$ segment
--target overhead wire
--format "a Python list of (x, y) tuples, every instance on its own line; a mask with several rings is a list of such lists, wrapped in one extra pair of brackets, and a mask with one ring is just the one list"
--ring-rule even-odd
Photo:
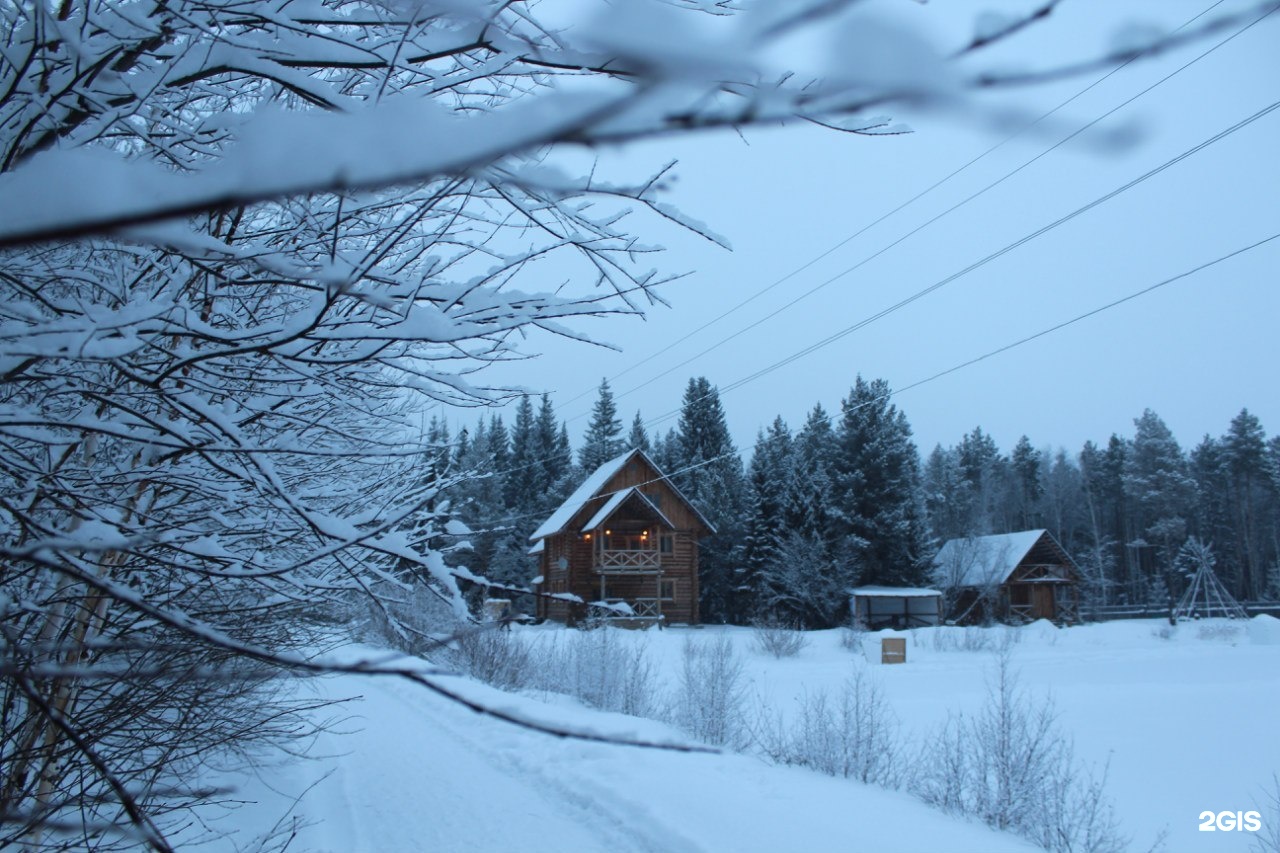
[[(811, 296), (864, 266), (912, 237), (994, 189), (1022, 171), (1208, 56), (1259, 23), (1278, 9), (1274, 6), (1260, 16), (1213, 45), (1186, 63), (1081, 127), (987, 185), (939, 213), (853, 265), (828, 278), (764, 316), (645, 381), (615, 395), (619, 399), (646, 387), (714, 351), (729, 342), (773, 319)], [(1041, 120), (1102, 81), (1104, 77), (1043, 116)], [(993, 148), (933, 186), (936, 187), (995, 149)], [(910, 203), (910, 201), (877, 220), (873, 225)], [(573, 421), (586, 415), (584, 411), (566, 420)], [(1219, 4), (1213, 6), (1196, 16), (1198, 18)], [(830, 253), (833, 249), (819, 257), (815, 262)], [(709, 322), (694, 332), (707, 328)], [(812, 261), (796, 272), (811, 266)], [(863, 232), (859, 231), (848, 240)], [(1111, 72), (1119, 71), (1124, 65)]]
[[(1061, 217), (1033, 231), (936, 282), (885, 308), (787, 356), (758, 371), (719, 389), (718, 393), (725, 394), (823, 348), (941, 289), (949, 284), (1111, 200), (1227, 137), (1250, 125), (1280, 108), (1280, 101), (1276, 101), (1139, 176)], [(681, 411), (677, 408), (646, 422), (646, 426), (663, 422)]]
[[(702, 400), (716, 394), (727, 394), (845, 337), (881, 318), (902, 309), (964, 276), (1007, 254), (1089, 211), (1102, 205), (1259, 120), (1280, 108), (1280, 101), (1276, 101), (1175, 156), (1152, 169), (1046, 225), (1039, 228), (886, 308), (797, 351), (766, 367), (697, 399)], [(522, 465), (487, 474), (486, 476), (500, 476), (542, 464), (549, 460), (539, 459)], [(652, 427), (680, 413), (683, 409), (677, 408), (644, 422), (644, 427)]]
[[(869, 230), (924, 197), (1018, 137), (1036, 126), (1090, 91), (1144, 55), (1137, 54), (1120, 63), (1054, 107), (890, 210), (884, 213), (827, 249), (696, 328), (610, 377), (614, 382), (729, 316), (832, 254)], [(1221, 5), (1226, 0), (1217, 0), (1211, 5), (1187, 20), (1172, 31), (1171, 35), (1181, 31)], [(555, 407), (561, 409), (586, 396), (596, 389), (592, 387), (584, 390)], [(626, 392), (630, 393), (673, 371), (669, 370), (651, 380)], [(569, 420), (575, 420), (584, 415), (578, 414)]]
[[(852, 407), (851, 411), (877, 404), (955, 373), (1135, 300), (1264, 246), (1280, 239), (1280, 231), (1161, 280), (1145, 287), (1019, 339), (959, 363), (926, 377), (895, 389)], [(667, 473), (666, 477), (677, 476), (737, 456), (739, 451), (733, 450)], [(504, 525), (546, 515), (540, 512), (506, 516), (496, 523)], [(596, 498), (608, 498), (632, 488), (637, 488), (658, 482), (663, 478), (655, 478), (623, 489), (592, 495)]]
[[(1007, 253), (1085, 212), (1109, 200), (1177, 163), (1262, 117), (1280, 106), (1279, 101), (1188, 150), (1145, 174), (1036, 231), (936, 283), (877, 313), (791, 355), (755, 373), (734, 382), (717, 393), (727, 393), (753, 381), (846, 336), (863, 327), (916, 301), (974, 270)], [(1063, 144), (1126, 106), (1226, 44), (1263, 20), (1278, 9), (1273, 6), (1265, 13), (1206, 50), (1177, 69), (1087, 124), (988, 186), (919, 227), (880, 251), (877, 255), (896, 245), (943, 216), (997, 185), (1049, 153)], [(913, 202), (1018, 135), (1015, 134), (962, 166), (901, 205), (852, 235), (848, 238), (768, 287), (766, 290), (786, 280), (847, 243), (874, 225)], [(1047, 117), (1094, 87), (1133, 61), (1131, 59), (1092, 83), (1033, 122), (1030, 127)], [(545, 463), (548, 459), (539, 459), (498, 472), (492, 472), (487, 476), (499, 476), (525, 469)], [(713, 324), (756, 297), (754, 296), (713, 319), (685, 337), (675, 343), (680, 342)], [(679, 408), (643, 422), (644, 427), (650, 427), (662, 422), (679, 413)], [(1180, 26), (1180, 30), (1220, 5), (1225, 0), (1219, 0)], [(785, 306), (780, 311), (834, 280), (827, 281)], [(680, 363), (677, 367), (685, 365), (706, 352)], [(869, 258), (841, 274), (846, 274), (866, 262)], [(735, 335), (754, 327), (763, 321), (758, 321)], [(634, 388), (625, 393), (637, 390)], [(573, 398), (578, 399), (583, 395)]]

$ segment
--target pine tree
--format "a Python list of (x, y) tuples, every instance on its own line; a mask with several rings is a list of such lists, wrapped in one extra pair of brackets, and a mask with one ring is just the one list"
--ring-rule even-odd
[(622, 438), (623, 432), (612, 393), (607, 379), (602, 379), (597, 400), (593, 407), (592, 418), (585, 435), (583, 445), (579, 452), (579, 463), (586, 473), (592, 472), (605, 462), (619, 455), (625, 449)]
[(925, 506), (933, 539), (942, 542), (971, 535), (970, 520), (970, 509), (972, 505), (972, 488), (961, 467), (959, 452), (953, 448), (944, 448), (939, 443), (930, 454), (925, 464), (922, 476)]
[(1228, 497), (1234, 531), (1234, 558), (1239, 580), (1233, 593), (1242, 598), (1251, 599), (1258, 597), (1267, 573), (1263, 558), (1263, 535), (1266, 527), (1274, 527), (1274, 519), (1269, 525), (1264, 519), (1266, 500), (1265, 491), (1269, 481), (1266, 471), (1267, 447), (1265, 432), (1258, 418), (1243, 408), (1232, 421), (1221, 442), (1228, 481)]
[(919, 585), (927, 582), (927, 550), (919, 490), (919, 459), (905, 415), (889, 402), (890, 388), (884, 380), (866, 382), (859, 375), (848, 397), (842, 403), (842, 417), (837, 436), (838, 449), (836, 483), (840, 504), (847, 517), (843, 532), (841, 563), (852, 579), (864, 584)]
[[(1123, 481), (1128, 506), (1132, 514), (1134, 530), (1150, 545), (1154, 547), (1158, 565), (1151, 568), (1160, 575), (1166, 597), (1176, 592), (1171, 587), (1173, 560), (1188, 535), (1187, 522), (1191, 515), (1195, 485), (1187, 469), (1187, 462), (1180, 446), (1163, 420), (1153, 410), (1147, 409), (1135, 421), (1135, 437), (1129, 445), (1124, 464)], [(1148, 576), (1145, 581), (1152, 583), (1157, 578)]]
[(967, 506), (963, 507), (966, 518), (965, 526), (968, 535), (981, 535), (1010, 531), (1003, 508), (999, 506), (999, 493), (1004, 480), (1007, 463), (1001, 455), (993, 439), (978, 426), (973, 431), (963, 437), (957, 448), (961, 468), (968, 485), (966, 490)]
[(1023, 434), (1016, 444), (1011, 454), (1010, 465), (1012, 480), (1012, 515), (1016, 520), (1016, 526), (1021, 529), (1035, 529), (1043, 526), (1040, 502), (1043, 494), (1042, 475), (1043, 458), (1041, 453), (1033, 447), (1028, 437)]

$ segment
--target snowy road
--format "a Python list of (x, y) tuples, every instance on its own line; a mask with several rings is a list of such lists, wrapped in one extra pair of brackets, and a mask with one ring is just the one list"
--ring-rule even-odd
[[(389, 679), (340, 677), (310, 682), (324, 696), (362, 695), (346, 709), (354, 717), (316, 742), (312, 760), (292, 762), (244, 785), (243, 795), (257, 803), (222, 817), (216, 826), (235, 829), (234, 844), (243, 846), (282, 817), (294, 797), (313, 785), (294, 811), (306, 821), (289, 850), (344, 851), (472, 851), (670, 853), (839, 850), (892, 851), (942, 850), (993, 853), (1036, 849), (1017, 839), (939, 814), (907, 796), (797, 769), (773, 767), (742, 755), (699, 755), (565, 740), (533, 733), (473, 713), (407, 683)], [(565, 706), (554, 710), (576, 725), (656, 738), (676, 736), (661, 724)], [(547, 715), (547, 705), (495, 692), (487, 694), (503, 706)]]

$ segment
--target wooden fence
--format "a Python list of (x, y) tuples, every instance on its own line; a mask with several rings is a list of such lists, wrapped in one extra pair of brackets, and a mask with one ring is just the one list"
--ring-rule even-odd
[[(1170, 605), (1124, 605), (1091, 606), (1082, 605), (1080, 609), (1082, 618), (1086, 621), (1106, 621), (1126, 619), (1168, 618), (1171, 610)], [(1280, 602), (1274, 601), (1241, 602), (1247, 614), (1251, 617), (1261, 614), (1266, 614), (1280, 618)]]

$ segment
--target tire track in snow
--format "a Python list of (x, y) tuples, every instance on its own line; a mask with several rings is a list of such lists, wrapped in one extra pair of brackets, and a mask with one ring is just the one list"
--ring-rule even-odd
[[(463, 708), (442, 706), (444, 701), (434, 696), (413, 702), (405, 692), (407, 685), (381, 685), (395, 699), (429, 720), (431, 725), (500, 772), (519, 781), (539, 794), (551, 810), (562, 814), (570, 806), (576, 822), (591, 829), (601, 840), (601, 849), (614, 853), (708, 853), (705, 849), (667, 824), (644, 800), (644, 790), (621, 792), (605, 785), (599, 775), (590, 776), (574, 771), (574, 762), (558, 761), (552, 765), (545, 759), (558, 746), (569, 748), (566, 743), (541, 734), (518, 731), (499, 721), (482, 718)], [(540, 738), (547, 739), (546, 748), (534, 757), (519, 748), (518, 744)], [(591, 744), (574, 745), (590, 752), (625, 748)], [(486, 735), (495, 735), (512, 746), (508, 748), (496, 747)], [(594, 760), (624, 760), (619, 757), (599, 757)]]

